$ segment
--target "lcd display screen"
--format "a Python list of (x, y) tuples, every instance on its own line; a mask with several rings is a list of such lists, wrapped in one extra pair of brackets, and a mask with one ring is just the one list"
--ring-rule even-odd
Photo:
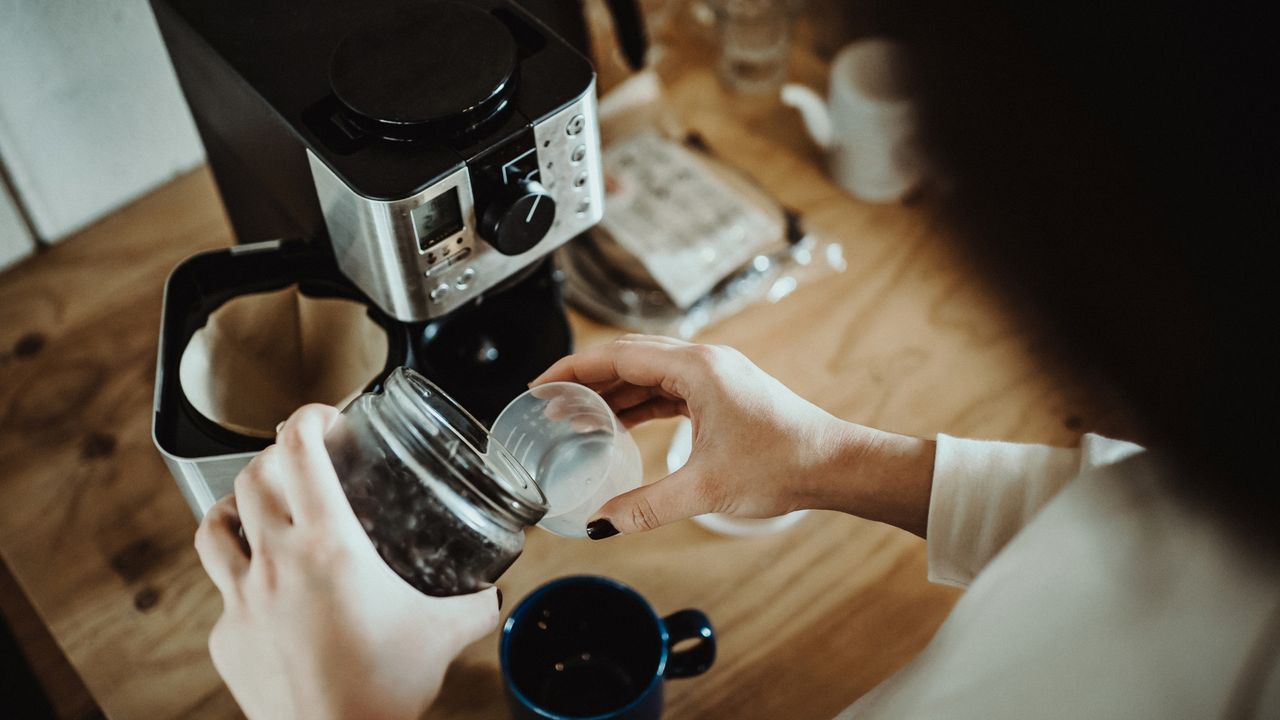
[(410, 213), (417, 236), (420, 251), (424, 252), (433, 245), (463, 230), (463, 223), (457, 188), (453, 188), (413, 209)]

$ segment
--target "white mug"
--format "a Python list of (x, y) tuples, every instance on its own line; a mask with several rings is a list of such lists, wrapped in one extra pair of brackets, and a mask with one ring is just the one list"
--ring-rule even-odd
[(919, 141), (919, 98), (912, 83), (910, 55), (902, 45), (880, 38), (870, 38), (853, 43), (840, 50), (832, 64), (828, 101), (809, 88), (798, 84), (786, 84), (781, 91), (782, 102), (799, 110), (812, 139), (826, 152), (829, 172), (836, 181), (855, 197), (874, 202), (900, 201), (921, 187), (927, 175), (926, 162)]

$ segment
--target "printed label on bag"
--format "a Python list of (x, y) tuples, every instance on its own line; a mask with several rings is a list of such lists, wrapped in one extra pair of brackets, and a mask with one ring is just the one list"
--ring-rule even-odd
[(781, 222), (714, 172), (701, 157), (676, 142), (647, 131), (622, 140), (606, 149), (603, 156), (606, 179), (606, 210), (601, 224), (619, 245), (638, 258), (657, 283), (681, 309), (686, 309), (758, 254), (768, 252), (781, 240)]

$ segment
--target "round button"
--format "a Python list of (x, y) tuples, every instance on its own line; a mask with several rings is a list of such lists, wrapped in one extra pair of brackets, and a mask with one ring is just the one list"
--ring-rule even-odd
[(575, 164), (579, 163), (586, 157), (586, 149), (585, 145), (579, 145), (573, 149), (570, 159)]
[(585, 172), (580, 172), (574, 179), (573, 184), (575, 188), (580, 190), (586, 186), (588, 181), (588, 174)]
[(566, 129), (567, 134), (571, 136), (575, 136), (581, 133), (585, 126), (585, 118), (581, 115), (575, 115), (569, 122)]
[(430, 299), (434, 302), (439, 302), (450, 292), (450, 286), (446, 283), (441, 283), (430, 292)]
[(468, 267), (461, 272), (455, 283), (455, 287), (459, 290), (466, 290), (475, 277), (476, 271), (472, 268)]

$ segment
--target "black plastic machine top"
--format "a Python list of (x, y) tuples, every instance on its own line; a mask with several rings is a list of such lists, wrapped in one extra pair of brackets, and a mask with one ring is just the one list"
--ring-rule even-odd
[(447, 1), (400, 7), (391, 12), (377, 14), (351, 31), (334, 50), (330, 67), (330, 83), (336, 97), (350, 113), (351, 119), (367, 133), (390, 139), (413, 139), (431, 135), (452, 135), (464, 131), (504, 110), (514, 89), (518, 46), (505, 26), (491, 14), (475, 6)]

